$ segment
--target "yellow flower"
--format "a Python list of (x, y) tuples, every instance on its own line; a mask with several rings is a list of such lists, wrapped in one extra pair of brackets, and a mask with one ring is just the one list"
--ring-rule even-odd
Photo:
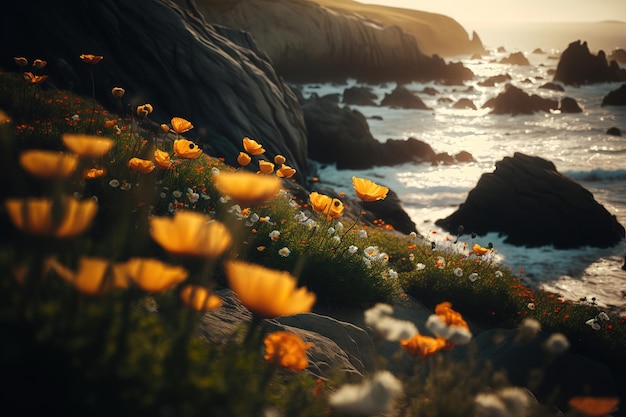
[(409, 339), (403, 340), (400, 341), (401, 345), (407, 352), (413, 356), (417, 356), (421, 358), (425, 358), (447, 347), (447, 341), (441, 337), (434, 338), (429, 336), (424, 336), (418, 333), (413, 336)]
[(28, 82), (32, 84), (39, 84), (41, 83), (49, 77), (46, 75), (36, 75), (31, 72), (24, 72), (23, 75), (24, 79)]
[(264, 160), (260, 160), (259, 163), (259, 168), (261, 173), (265, 174), (269, 174), (273, 173), (274, 168), (274, 164), (270, 162)]
[(86, 63), (92, 65), (98, 64), (103, 58), (103, 56), (96, 55), (90, 54), (81, 54), (80, 57), (81, 60)]
[(243, 141), (243, 145), (244, 149), (248, 154), (253, 155), (259, 155), (264, 153), (265, 149), (256, 141), (247, 137), (244, 137)]
[(189, 273), (182, 267), (169, 265), (157, 259), (143, 258), (133, 258), (126, 262), (123, 266), (125, 272), (140, 288), (149, 293), (161, 293), (186, 280)]
[(183, 118), (179, 117), (174, 117), (171, 119), (171, 123), (172, 129), (175, 133), (180, 134), (184, 133), (190, 130), (194, 127), (191, 122), (190, 122)]
[(185, 139), (176, 139), (173, 146), (174, 151), (178, 157), (185, 159), (196, 159), (202, 155), (202, 149), (197, 145), (193, 142)]
[(106, 128), (110, 128), (114, 127), (117, 123), (118, 122), (114, 119), (110, 119), (112, 120), (106, 120), (104, 123), (104, 127)]
[(98, 209), (97, 203), (93, 200), (79, 201), (73, 198), (67, 198), (62, 202), (60, 207), (55, 206), (52, 200), (31, 198), (29, 199), (9, 199), (5, 200), (5, 206), (12, 222), (18, 229), (30, 234), (63, 238), (76, 236), (86, 230), (90, 225)]
[(243, 305), (259, 318), (272, 318), (309, 312), (315, 302), (316, 296), (304, 287), (296, 289), (297, 279), (287, 272), (269, 269), (262, 266), (239, 261), (229, 261), (224, 264), (230, 287), (236, 294)]
[(294, 176), (297, 170), (287, 165), (283, 164), (280, 168), (276, 170), (276, 174), (278, 177), (285, 178), (290, 178)]
[(212, 176), (212, 180), (220, 193), (231, 198), (242, 207), (248, 207), (257, 205), (270, 200), (278, 194), (281, 188), (281, 180), (274, 176), (260, 176), (250, 172), (222, 172)]
[(40, 59), (35, 59), (33, 62), (33, 67), (37, 69), (42, 69), (47, 65), (47, 61)]
[(382, 200), (386, 198), (389, 189), (386, 187), (378, 185), (371, 181), (366, 179), (360, 178), (353, 176), (352, 179), (353, 187), (358, 197), (363, 201), (370, 202), (378, 200)]
[(163, 132), (168, 133), (170, 130), (169, 126), (166, 124), (161, 124), (160, 127)]
[(105, 175), (106, 173), (105, 169), (93, 168), (89, 169), (87, 169), (83, 171), (82, 175), (84, 179), (96, 179), (101, 177)]
[(114, 143), (111, 139), (81, 134), (71, 134), (67, 133), (62, 135), (62, 141), (68, 149), (80, 157), (87, 158), (98, 158), (104, 155), (110, 151)]
[(14, 57), (14, 61), (18, 66), (23, 67), (28, 65), (28, 59), (24, 57)]
[(277, 165), (282, 165), (286, 162), (286, 158), (282, 155), (276, 155), (274, 158), (274, 163)]
[(153, 106), (151, 104), (147, 103), (143, 105), (144, 109), (146, 109), (148, 113), (152, 113), (153, 111)]
[(184, 304), (195, 311), (202, 312), (212, 310), (218, 308), (222, 305), (222, 300), (217, 296), (205, 288), (200, 286), (192, 285), (187, 285), (181, 290), (179, 295)]
[(483, 255), (489, 252), (489, 249), (487, 248), (482, 247), (480, 244), (477, 243), (472, 246), (472, 253), (473, 253), (479, 256)]
[(161, 169), (168, 169), (170, 168), (172, 164), (169, 153), (159, 149), (156, 149), (154, 153), (155, 162), (157, 166)]
[(173, 217), (154, 217), (150, 218), (151, 234), (152, 238), (164, 249), (172, 254), (213, 258), (219, 258), (232, 243), (232, 237), (227, 227), (219, 221), (211, 221), (210, 217), (200, 213), (191, 211), (177, 211)]
[(19, 158), (19, 162), (22, 167), (32, 175), (42, 178), (67, 178), (76, 168), (79, 160), (76, 156), (54, 151), (36, 150), (28, 150), (21, 153)]
[(240, 152), (237, 158), (237, 162), (242, 166), (246, 166), (251, 162), (251, 158), (248, 154), (244, 152)]
[(330, 197), (316, 192), (311, 192), (309, 197), (313, 210), (322, 214), (326, 215), (328, 219), (331, 219), (341, 217), (343, 214), (344, 208), (342, 203), (339, 199)]
[(271, 364), (298, 372), (302, 371), (308, 367), (308, 362), (306, 354), (307, 350), (313, 346), (311, 343), (306, 343), (298, 336), (292, 333), (284, 331), (276, 331), (271, 333), (264, 339), (265, 351), (264, 359)]
[(104, 295), (110, 292), (114, 288), (128, 288), (128, 278), (124, 273), (120, 264), (112, 265), (110, 261), (106, 259), (91, 257), (83, 257), (79, 260), (78, 271), (75, 272), (54, 260), (51, 263), (51, 268), (62, 278), (76, 287), (79, 292), (89, 295)]
[(153, 161), (138, 158), (134, 157), (129, 160), (127, 164), (128, 168), (136, 172), (142, 173), (146, 174), (151, 172), (155, 169), (155, 165)]
[(111, 91), (112, 96), (115, 98), (120, 99), (124, 96), (125, 92), (125, 91), (123, 88), (119, 87), (114, 87)]

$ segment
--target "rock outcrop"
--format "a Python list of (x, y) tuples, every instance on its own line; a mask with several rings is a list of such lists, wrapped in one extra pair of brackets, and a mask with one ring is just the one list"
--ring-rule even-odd
[(580, 113), (583, 111), (582, 109), (574, 98), (570, 97), (563, 97), (560, 101), (558, 110), (562, 113)]
[[(473, 77), (472, 72), (459, 63), (447, 63), (438, 56), (428, 56), (421, 51), (414, 36), (402, 30), (398, 25), (385, 23), (360, 12), (371, 7), (345, 0), (322, 6), (313, 1), (301, 0), (247, 0), (231, 1), (207, 0), (199, 2), (199, 7), (208, 21), (248, 31), (254, 36), (260, 47), (271, 59), (277, 72), (290, 81), (301, 82), (333, 81), (354, 78), (371, 83), (387, 81), (438, 80), (450, 84), (458, 84)], [(358, 12), (337, 8), (343, 5), (359, 6)]]
[(554, 77), (553, 81), (559, 81), (566, 85), (581, 85), (597, 83), (626, 81), (626, 69), (621, 69), (616, 61), (607, 62), (606, 54), (601, 50), (596, 56), (590, 53), (587, 43), (579, 40), (569, 44), (567, 48), (561, 55)]
[(381, 102), (381, 106), (387, 106), (393, 108), (427, 110), (431, 110), (420, 98), (409, 90), (404, 86), (398, 85), (392, 92), (385, 94)]
[[(92, 96), (90, 67), (79, 59), (79, 55), (89, 53), (105, 56), (94, 68), (95, 97), (116, 112), (117, 104), (111, 95), (111, 89), (116, 86), (126, 89), (125, 101), (131, 107), (151, 103), (155, 110), (149, 117), (156, 123), (168, 123), (174, 115), (191, 120), (195, 128), (185, 136), (202, 144), (205, 151), (214, 156), (225, 157), (227, 162), (236, 165), (235, 159), (242, 147), (241, 141), (244, 136), (255, 138), (265, 146), (269, 158), (278, 153), (284, 154), (290, 165), (298, 170), (296, 177), (299, 182), (305, 182), (307, 170), (307, 144), (304, 120), (295, 95), (276, 74), (267, 56), (259, 50), (251, 37), (245, 32), (209, 25), (167, 0), (126, 1), (122, 0), (53, 2), (36, 0), (28, 3), (12, 1), (4, 5), (0, 17), (1, 37), (7, 41), (0, 54), (0, 66), (6, 69), (15, 68), (13, 56), (47, 59), (45, 71), (53, 85), (87, 96)], [(26, 29), (29, 36), (17, 36)]]
[(603, 99), (601, 105), (604, 106), (610, 105), (615, 106), (626, 106), (626, 84), (622, 84), (618, 89), (610, 91)]
[(525, 66), (529, 66), (530, 62), (528, 60), (522, 52), (514, 52), (516, 53), (512, 53), (507, 57), (500, 60), (499, 63), (503, 64), (516, 65)]
[(370, 88), (366, 87), (353, 86), (348, 88), (344, 89), (342, 97), (342, 102), (348, 105), (373, 106), (376, 106), (376, 102), (377, 96), (372, 92)]
[(548, 82), (543, 84), (538, 88), (542, 89), (546, 89), (555, 91), (564, 92), (565, 90), (564, 88), (561, 84), (552, 82)]
[(515, 245), (533, 247), (552, 245), (556, 248), (576, 248), (585, 246), (600, 247), (609, 247), (621, 241), (625, 235), (624, 227), (600, 204), (594, 199), (593, 195), (579, 184), (559, 173), (553, 163), (544, 159), (515, 152), (514, 157), (507, 157), (496, 163), (496, 170), (492, 173), (483, 174), (475, 187), (469, 194), (465, 202), (452, 214), (444, 219), (440, 219), (435, 223), (450, 233), (456, 233), (457, 228), (463, 224), (465, 231), (471, 231), (481, 235), (492, 232), (507, 236), (505, 242)]
[(529, 115), (540, 111), (547, 112), (558, 109), (559, 105), (559, 101), (543, 98), (535, 94), (529, 95), (519, 88), (507, 83), (503, 92), (496, 97), (488, 100), (483, 104), (482, 108), (492, 108), (490, 114), (509, 114), (513, 116), (518, 115)]

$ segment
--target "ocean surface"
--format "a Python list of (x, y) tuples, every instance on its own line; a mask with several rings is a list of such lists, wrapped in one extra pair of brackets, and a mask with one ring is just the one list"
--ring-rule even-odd
[[(476, 185), (482, 174), (493, 172), (496, 162), (517, 152), (538, 156), (553, 162), (559, 172), (579, 183), (593, 194), (597, 200), (626, 227), (626, 138), (606, 135), (607, 128), (618, 127), (626, 137), (626, 108), (617, 106), (600, 107), (602, 99), (608, 92), (619, 88), (620, 83), (609, 83), (578, 87), (565, 86), (565, 93), (538, 88), (553, 78), (549, 71), (556, 68), (561, 50), (545, 49), (545, 54), (532, 53), (537, 44), (531, 50), (510, 49), (503, 53), (495, 52), (499, 44), (487, 48), (491, 54), (475, 61), (463, 56), (450, 60), (462, 62), (475, 73), (475, 78), (464, 86), (444, 86), (433, 83), (414, 83), (406, 85), (434, 110), (406, 110), (375, 106), (349, 106), (366, 115), (373, 137), (383, 142), (389, 138), (399, 139), (413, 137), (425, 141), (437, 152), (457, 153), (464, 150), (472, 154), (477, 162), (446, 166), (432, 166), (427, 163), (372, 168), (367, 170), (338, 170), (332, 165), (319, 167), (320, 182), (353, 196), (350, 179), (354, 175), (368, 178), (395, 191), (421, 234), (431, 240), (443, 242), (447, 233), (435, 226), (434, 222), (454, 212)], [(626, 306), (626, 271), (621, 269), (626, 251), (626, 239), (614, 247), (603, 249), (586, 247), (572, 250), (557, 250), (550, 246), (531, 249), (504, 244), (504, 238), (493, 233), (474, 240), (484, 245), (491, 241), (497, 251), (497, 261), (516, 272), (523, 270), (522, 279), (528, 285), (559, 293), (566, 299), (594, 298), (600, 306)], [(547, 98), (574, 97), (584, 111), (578, 114), (539, 113), (529, 116), (490, 115), (481, 105), (504, 90), (504, 84), (497, 84), (493, 87), (481, 87), (476, 84), (489, 77), (508, 73), (513, 79), (509, 82), (530, 94), (535, 93)], [(357, 84), (353, 79), (343, 85), (319, 84), (302, 86), (304, 95), (342, 93), (345, 88)], [(515, 66), (496, 63), (502, 58), (518, 50), (524, 52), (531, 66)], [(461, 98), (470, 98), (479, 110), (455, 110), (448, 104), (438, 104), (439, 98), (450, 98), (455, 102)], [(396, 87), (395, 83), (371, 86), (379, 101)], [(426, 87), (437, 89), (436, 96), (420, 93)], [(371, 119), (379, 115), (383, 120)]]

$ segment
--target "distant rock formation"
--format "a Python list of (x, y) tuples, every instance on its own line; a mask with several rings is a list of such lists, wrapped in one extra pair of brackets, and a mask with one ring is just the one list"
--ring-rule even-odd
[(585, 246), (600, 247), (608, 247), (616, 244), (626, 237), (624, 227), (601, 205), (594, 199), (593, 194), (577, 183), (559, 173), (553, 163), (544, 159), (515, 152), (514, 157), (507, 157), (496, 163), (496, 170), (492, 173), (483, 174), (474, 189), (470, 191), (466, 200), (455, 212), (446, 218), (437, 220), (436, 224), (451, 233), (456, 233), (459, 226), (463, 225), (466, 231), (483, 235), (490, 232), (496, 232), (507, 237), (505, 242), (510, 244), (531, 247), (550, 245), (560, 249), (576, 248)]
[(478, 83), (479, 86), (483, 86), (492, 87), (499, 83), (503, 83), (511, 80), (513, 78), (508, 74), (501, 74), (499, 75), (491, 76), (484, 80), (479, 82)]
[(522, 52), (514, 52), (516, 53), (512, 53), (507, 57), (500, 60), (499, 63), (503, 64), (516, 65), (525, 66), (529, 66), (530, 62), (528, 60)]
[(385, 95), (381, 102), (381, 106), (386, 106), (394, 108), (427, 110), (431, 110), (420, 98), (405, 87), (406, 86), (399, 85), (391, 92)]
[(622, 84), (618, 89), (611, 91), (604, 97), (602, 101), (601, 106), (605, 106), (609, 105), (616, 106), (622, 106), (626, 105), (626, 84)]
[(587, 43), (579, 40), (569, 44), (566, 50), (562, 53), (554, 75), (554, 81), (559, 81), (566, 85), (581, 85), (597, 83), (626, 81), (626, 69), (621, 69), (616, 61), (607, 62), (606, 54), (600, 50), (597, 56), (590, 53)]
[(558, 100), (545, 99), (535, 94), (529, 95), (522, 90), (510, 84), (507, 84), (504, 91), (494, 98), (489, 99), (483, 104), (482, 108), (492, 108), (490, 114), (510, 114), (513, 116), (522, 114), (528, 115), (540, 111), (549, 112), (558, 109), (559, 105)]
[[(268, 54), (278, 74), (290, 81), (297, 82), (337, 81), (352, 78), (367, 82), (437, 80), (449, 84), (460, 84), (473, 77), (471, 71), (459, 63), (446, 63), (439, 55), (429, 56), (421, 51), (415, 36), (404, 31), (399, 25), (366, 15), (367, 10), (375, 9), (383, 20), (390, 12), (371, 6), (345, 0), (334, 0), (320, 7), (315, 1), (297, 0), (241, 0), (235, 1), (205, 0), (197, 3), (209, 22), (248, 31), (252, 34), (262, 50)], [(451, 19), (440, 16), (442, 21), (446, 19), (445, 29), (464, 29)], [(440, 31), (433, 26), (431, 34)], [(407, 16), (411, 11), (403, 11), (402, 15)]]
[(467, 98), (461, 98), (456, 102), (454, 103), (452, 107), (456, 109), (468, 109), (477, 110), (476, 106), (471, 99)]
[(610, 60), (614, 60), (618, 62), (619, 63), (626, 63), (626, 50), (621, 48), (617, 48), (611, 52), (608, 58)]
[(565, 90), (563, 86), (561, 84), (552, 82), (546, 82), (538, 88), (551, 90), (555, 91), (564, 92)]

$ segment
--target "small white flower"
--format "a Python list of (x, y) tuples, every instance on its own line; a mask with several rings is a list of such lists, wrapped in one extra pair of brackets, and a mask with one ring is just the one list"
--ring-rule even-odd
[(410, 253), (408, 259), (409, 257), (409, 261), (413, 262), (415, 258), (415, 255), (412, 253)]
[(77, 114), (75, 114), (71, 116), (71, 120), (74, 121), (76, 121), (80, 119), (80, 116)]
[(298, 203), (294, 200), (290, 200), (289, 203), (289, 204), (292, 208), (296, 208), (298, 207)]
[(421, 270), (425, 269), (426, 268), (425, 264), (421, 263), (417, 263), (416, 268), (418, 271)]
[(217, 167), (213, 167), (211, 171), (212, 173), (212, 175), (217, 175), (221, 172), (220, 171)]
[(380, 254), (378, 247), (374, 246), (368, 246), (368, 247), (364, 249), (364, 253), (367, 259), (372, 260), (377, 260), (377, 259)]
[(329, 227), (327, 231), (330, 235), (334, 234), (336, 230), (334, 229), (336, 228), (330, 227)]
[(246, 226), (249, 227), (253, 226), (258, 220), (259, 222), (259, 215), (255, 213), (251, 213), (248, 217), (247, 221), (245, 223)]
[(279, 255), (283, 257), (287, 257), (289, 256), (291, 252), (290, 252), (289, 248), (285, 247), (282, 247), (278, 252)]
[(439, 269), (443, 269), (445, 266), (445, 258), (441, 257), (443, 256), (438, 256), (436, 259), (435, 264)]
[(276, 230), (274, 230), (269, 233), (269, 238), (270, 236), (271, 240), (276, 241), (279, 239), (280, 235), (280, 231)]
[(372, 263), (370, 259), (366, 256), (364, 256), (363, 259), (364, 262), (367, 267), (370, 268), (372, 267)]
[(449, 325), (439, 316), (435, 314), (431, 314), (427, 320), (425, 325), (428, 330), (436, 335), (444, 338), (455, 345), (463, 345), (469, 343), (472, 338), (472, 333), (466, 327), (455, 325)]
[(335, 226), (335, 230), (340, 233), (342, 230), (343, 232), (344, 226), (341, 222), (337, 222)]
[(387, 253), (383, 252), (378, 255), (378, 260), (382, 261), (383, 262), (388, 262), (389, 258), (389, 255)]
[(191, 188), (187, 188), (187, 192), (186, 195), (188, 199), (191, 204), (194, 204), (199, 200), (200, 196), (198, 193), (194, 192)]
[(259, 219), (260, 222), (264, 222), (269, 223), (271, 220), (270, 216), (266, 216)]
[(600, 330), (601, 328), (601, 327), (595, 318), (593, 319), (588, 320), (584, 323), (592, 327), (592, 329), (596, 330)]
[(303, 223), (307, 221), (307, 217), (305, 213), (302, 211), (301, 211), (294, 216), (294, 220), (298, 223)]
[(166, 198), (167, 194), (165, 192), (161, 192), (160, 195), (161, 198)]
[(332, 237), (330, 241), (331, 241), (332, 246), (336, 247), (341, 242), (341, 238), (338, 236), (336, 235)]
[(132, 186), (132, 184), (128, 182), (123, 182), (120, 188), (121, 190), (126, 191), (130, 190)]
[(120, 182), (116, 179), (113, 179), (109, 181), (109, 185), (114, 188), (116, 188), (120, 186)]
[(455, 276), (460, 277), (464, 276), (463, 275), (463, 270), (461, 268), (457, 267), (458, 268), (455, 268), (453, 272)]
[(569, 341), (565, 335), (560, 333), (554, 333), (544, 342), (544, 348), (549, 352), (553, 354), (561, 354), (567, 351), (570, 345)]
[(388, 272), (388, 277), (392, 279), (396, 279), (398, 278), (398, 274), (395, 270), (391, 269), (389, 269)]
[(474, 282), (478, 280), (479, 279), (479, 275), (477, 273), (473, 273), (469, 275), (468, 278), (471, 282)]
[(144, 306), (147, 311), (152, 314), (158, 312), (158, 305), (154, 298), (152, 297), (146, 297), (144, 300)]
[(600, 312), (597, 316), (597, 317), (599, 320), (608, 321), (610, 320), (608, 315), (604, 312)]
[(358, 234), (359, 234), (359, 238), (364, 239), (368, 237), (367, 232), (366, 230), (362, 229), (361, 229)]
[(536, 307), (534, 303), (531, 302), (527, 304), (528, 309), (531, 310), (535, 310), (535, 306)]
[(497, 278), (501, 278), (503, 275), (504, 274), (500, 271), (496, 271), (495, 273), (495, 277)]
[(409, 238), (412, 239), (416, 239), (417, 235), (416, 232), (412, 232), (409, 234)]
[(209, 195), (203, 192), (202, 194), (201, 192), (201, 198), (204, 200), (209, 200), (212, 198)]
[(347, 384), (342, 386), (336, 391), (329, 396), (329, 405), (338, 412), (366, 416), (377, 415), (389, 411), (393, 404), (394, 399), (403, 393), (402, 383), (388, 371), (379, 371), (374, 375), (372, 379), (365, 380), (360, 384)]
[(541, 326), (540, 322), (535, 319), (531, 318), (525, 318), (522, 322), (519, 328), (518, 333), (515, 340), (518, 342), (526, 342), (532, 340), (539, 332), (541, 330)]
[(219, 203), (225, 204), (229, 202), (230, 201), (230, 197), (228, 196), (221, 196), (219, 200), (221, 202)]
[(182, 196), (182, 192), (178, 190), (176, 190), (172, 192), (172, 196), (177, 199), (181, 197)]
[(358, 250), (359, 249), (358, 247), (354, 245), (350, 245), (348, 248), (348, 252), (351, 254), (355, 254)]

